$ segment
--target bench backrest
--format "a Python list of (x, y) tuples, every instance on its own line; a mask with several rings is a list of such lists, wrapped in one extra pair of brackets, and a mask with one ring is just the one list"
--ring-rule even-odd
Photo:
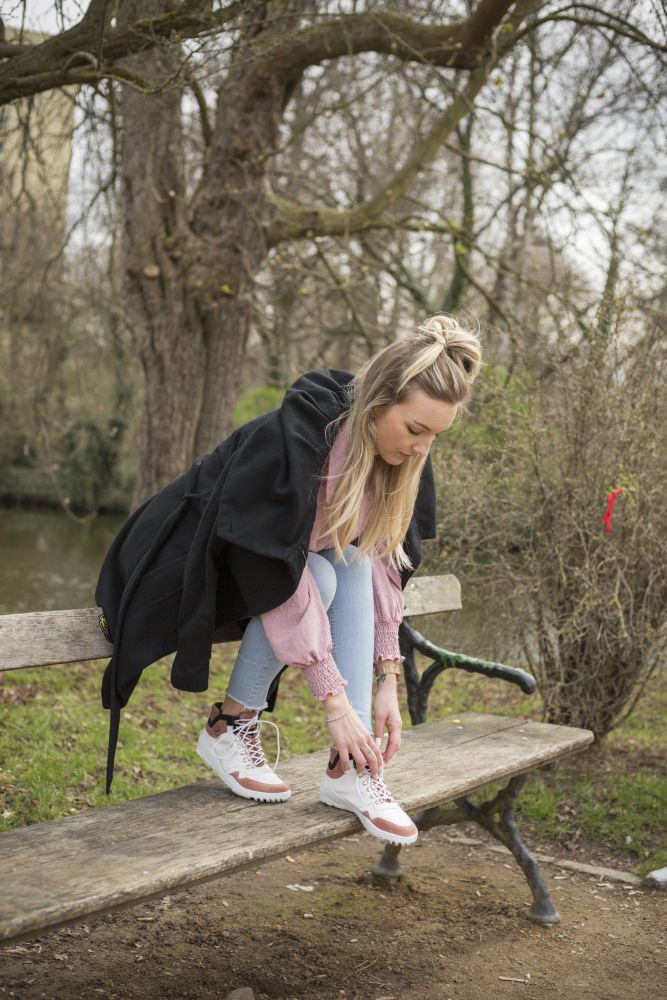
[[(113, 649), (101, 632), (98, 624), (99, 608), (26, 613), (0, 616), (0, 671), (20, 668), (69, 663), (108, 657)], [(452, 575), (412, 577), (405, 590), (405, 615), (412, 617), (461, 609), (461, 591), (458, 579)]]

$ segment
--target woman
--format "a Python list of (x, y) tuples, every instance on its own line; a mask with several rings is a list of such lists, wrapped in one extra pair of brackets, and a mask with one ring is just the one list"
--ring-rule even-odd
[[(480, 340), (450, 316), (433, 316), (414, 335), (391, 344), (369, 360), (355, 377), (333, 370), (307, 373), (288, 391), (281, 409), (246, 425), (137, 511), (125, 525), (105, 560), (96, 594), (114, 641), (114, 655), (104, 675), (103, 702), (112, 712), (107, 789), (111, 779), (120, 708), (126, 703), (144, 665), (176, 649), (171, 682), (184, 690), (206, 690), (211, 641), (244, 633), (224, 701), (214, 704), (196, 747), (200, 756), (235, 794), (262, 801), (284, 801), (290, 789), (268, 766), (259, 738), (259, 713), (274, 706), (277, 680), (285, 662), (302, 668), (314, 697), (322, 702), (333, 748), (319, 789), (322, 802), (354, 812), (372, 835), (398, 844), (413, 843), (418, 831), (385, 787), (381, 770), (400, 747), (400, 716), (396, 688), (400, 665), (398, 629), (403, 614), (402, 589), (420, 560), (420, 539), (434, 536), (434, 489), (428, 454), (434, 438), (450, 427), (480, 368)], [(371, 722), (372, 675), (378, 679), (373, 728)], [(385, 729), (390, 736), (383, 754), (380, 749)]]

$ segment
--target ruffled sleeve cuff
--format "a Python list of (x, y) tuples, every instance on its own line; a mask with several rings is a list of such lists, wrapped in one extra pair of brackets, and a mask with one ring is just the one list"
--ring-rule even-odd
[(395, 660), (402, 664), (405, 658), (401, 656), (398, 635), (399, 623), (390, 621), (375, 621), (375, 628), (374, 663), (384, 660)]
[(340, 673), (331, 654), (329, 652), (325, 658), (302, 668), (314, 698), (319, 701), (324, 701), (328, 694), (334, 695), (343, 691), (347, 683)]

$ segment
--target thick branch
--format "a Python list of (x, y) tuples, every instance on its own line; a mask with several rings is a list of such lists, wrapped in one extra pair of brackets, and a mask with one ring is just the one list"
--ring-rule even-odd
[[(490, 71), (513, 44), (513, 32), (507, 32), (503, 41), (493, 48), (472, 73), (465, 87), (458, 93), (444, 113), (428, 133), (415, 147), (403, 165), (375, 195), (358, 205), (345, 211), (341, 211), (325, 206), (310, 206), (291, 203), (275, 194), (271, 194), (275, 215), (267, 235), (270, 246), (289, 239), (319, 236), (340, 236), (370, 228), (406, 192), (418, 173), (431, 163), (456, 126), (470, 111), (477, 95), (484, 85)], [(522, 0), (516, 7), (516, 16), (512, 19), (515, 26), (540, 6), (542, 0)]]
[(31, 44), (8, 42), (0, 39), (0, 59), (5, 59), (14, 58), (22, 53), (31, 51), (35, 48)]
[(222, 26), (256, 4), (256, 0), (234, 0), (224, 8), (213, 12), (211, 0), (184, 0), (176, 9), (141, 19), (128, 26), (111, 27), (107, 4), (91, 3), (81, 21), (70, 29), (35, 45), (16, 44), (4, 41), (0, 48), (0, 55), (5, 61), (0, 67), (0, 105), (24, 97), (80, 81), (80, 73), (83, 68), (88, 78), (93, 66), (96, 79), (115, 76), (118, 61), (130, 55), (151, 49), (161, 42), (168, 39), (194, 37)]
[[(82, 67), (89, 80), (93, 69), (99, 79), (115, 74), (114, 63), (125, 57), (151, 48), (166, 39), (195, 37), (218, 28), (257, 4), (257, 0), (237, 0), (221, 10), (213, 12), (211, 0), (185, 0), (174, 10), (141, 19), (126, 27), (111, 27), (106, 4), (93, 0), (81, 22), (70, 29), (35, 46), (3, 43), (0, 54), (6, 63), (0, 67), (0, 104), (22, 97), (80, 81)], [(512, 5), (512, 0), (481, 0), (469, 18), (446, 25), (423, 24), (395, 11), (345, 15), (286, 35), (279, 45), (255, 52), (259, 70), (266, 64), (287, 81), (297, 79), (306, 67), (325, 60), (367, 51), (392, 54), (406, 60), (429, 62), (438, 66), (468, 70), (478, 65), (487, 52), (493, 32)]]
[(267, 53), (267, 59), (288, 77), (298, 76), (309, 66), (327, 60), (369, 51), (393, 55), (407, 61), (421, 61), (442, 67), (460, 69), (474, 69), (488, 52), (493, 33), (513, 4), (513, 0), (481, 0), (469, 18), (443, 25), (415, 21), (407, 15), (393, 11), (350, 14), (315, 25), (286, 38), (279, 48)]

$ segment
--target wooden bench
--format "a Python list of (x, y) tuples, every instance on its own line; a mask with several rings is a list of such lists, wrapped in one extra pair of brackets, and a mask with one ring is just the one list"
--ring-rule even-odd
[[(291, 759), (279, 769), (294, 791), (288, 803), (261, 806), (236, 797), (215, 780), (203, 780), (190, 786), (0, 834), (0, 941), (16, 940), (205, 881), (258, 862), (360, 830), (355, 816), (324, 807), (317, 798), (323, 755), (319, 752)], [(537, 864), (517, 835), (512, 806), (527, 773), (588, 745), (594, 737), (588, 731), (492, 715), (468, 713), (455, 718), (418, 725), (404, 733), (401, 752), (390, 765), (391, 788), (422, 829), (438, 824), (475, 819), (511, 850), (526, 876), (534, 896), (528, 916), (546, 926), (560, 921)], [(534, 691), (535, 681), (522, 670), (451, 654), (432, 645), (413, 629), (407, 618), (460, 608), (460, 587), (454, 576), (416, 578), (406, 588), (406, 619), (400, 629), (412, 722), (422, 722), (432, 684), (440, 671), (454, 667), (499, 677)], [(110, 648), (97, 626), (97, 609), (0, 616), (0, 670), (68, 663), (109, 656)], [(388, 845), (373, 870), (379, 879), (399, 876), (398, 849)], [(508, 779), (510, 783), (487, 802), (476, 806), (468, 795), (487, 784)], [(413, 657), (416, 648), (434, 660), (420, 676)]]

